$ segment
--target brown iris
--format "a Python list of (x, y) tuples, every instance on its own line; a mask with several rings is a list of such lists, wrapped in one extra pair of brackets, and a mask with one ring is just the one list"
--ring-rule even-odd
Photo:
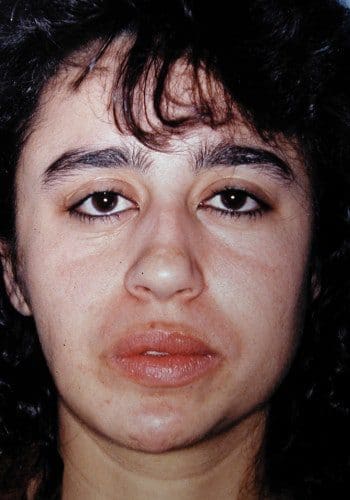
[(107, 191), (96, 193), (92, 196), (91, 202), (93, 207), (98, 211), (107, 213), (115, 209), (118, 203), (118, 194)]
[(220, 194), (220, 198), (222, 203), (227, 209), (232, 210), (236, 210), (242, 208), (244, 205), (246, 201), (247, 195), (244, 191), (232, 189), (227, 189)]

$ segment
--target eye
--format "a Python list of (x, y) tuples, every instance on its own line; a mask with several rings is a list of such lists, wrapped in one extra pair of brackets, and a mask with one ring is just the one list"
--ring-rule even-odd
[(223, 215), (228, 215), (232, 217), (250, 216), (262, 215), (263, 212), (268, 210), (268, 206), (262, 201), (252, 194), (242, 189), (232, 188), (228, 187), (221, 191), (216, 193), (212, 196), (201, 203), (201, 207), (217, 211), (218, 212)]
[(115, 216), (131, 208), (135, 208), (135, 204), (125, 197), (118, 193), (111, 191), (103, 191), (97, 192), (91, 194), (73, 206), (70, 210), (71, 212), (81, 216), (85, 216), (91, 218), (96, 218), (110, 216)]

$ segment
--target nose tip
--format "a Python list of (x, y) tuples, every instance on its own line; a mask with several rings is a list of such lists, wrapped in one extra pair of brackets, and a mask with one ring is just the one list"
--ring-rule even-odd
[(201, 293), (204, 285), (202, 274), (197, 264), (188, 254), (181, 250), (173, 248), (163, 248), (161, 249), (151, 249), (139, 258), (135, 262), (128, 271), (125, 282), (126, 289), (135, 297), (142, 300), (148, 300), (155, 298), (160, 301), (166, 301), (175, 297), (180, 297), (184, 300), (189, 300), (194, 298)]

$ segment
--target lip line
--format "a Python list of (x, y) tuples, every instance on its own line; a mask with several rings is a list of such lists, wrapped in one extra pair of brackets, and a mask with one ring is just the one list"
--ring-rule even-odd
[(117, 358), (128, 357), (144, 354), (148, 351), (162, 352), (166, 352), (169, 356), (174, 355), (188, 355), (217, 356), (218, 353), (210, 347), (207, 343), (196, 336), (190, 335), (184, 332), (182, 328), (166, 329), (159, 328), (157, 329), (140, 329), (123, 337), (116, 343), (112, 349), (112, 356)]

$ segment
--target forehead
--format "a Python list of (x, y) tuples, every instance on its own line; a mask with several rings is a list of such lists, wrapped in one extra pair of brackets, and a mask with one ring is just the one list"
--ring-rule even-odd
[[(198, 97), (198, 89), (193, 86), (192, 70), (184, 61), (180, 61), (173, 67), (165, 84), (164, 99), (162, 103), (162, 112), (166, 118), (173, 120), (186, 117), (189, 124), (171, 134), (158, 117), (154, 109), (153, 95), (155, 80), (151, 70), (147, 80), (140, 83), (135, 94), (133, 114), (138, 125), (143, 131), (165, 139), (163, 145), (155, 149), (149, 148), (132, 135), (123, 117), (123, 106), (121, 90), (115, 84), (124, 49), (117, 57), (111, 51), (103, 57), (94, 70), (86, 77), (78, 88), (73, 87), (87, 61), (86, 53), (80, 54), (70, 59), (48, 83), (41, 95), (22, 153), (26, 160), (26, 164), (38, 163), (47, 164), (54, 161), (66, 151), (95, 147), (107, 149), (114, 144), (128, 144), (130, 150), (139, 152), (146, 151), (148, 155), (156, 156), (158, 150), (166, 153), (198, 158), (206, 149), (225, 142), (242, 146), (261, 147), (266, 151), (275, 152), (280, 158), (288, 163), (292, 162), (295, 168), (305, 170), (296, 145), (281, 136), (276, 136), (273, 144), (267, 144), (247, 121), (242, 116), (234, 102), (232, 102), (232, 118), (213, 128), (201, 120), (196, 105)], [(212, 102), (220, 114), (227, 104), (221, 85), (202, 73), (199, 77), (202, 93), (215, 96)]]

